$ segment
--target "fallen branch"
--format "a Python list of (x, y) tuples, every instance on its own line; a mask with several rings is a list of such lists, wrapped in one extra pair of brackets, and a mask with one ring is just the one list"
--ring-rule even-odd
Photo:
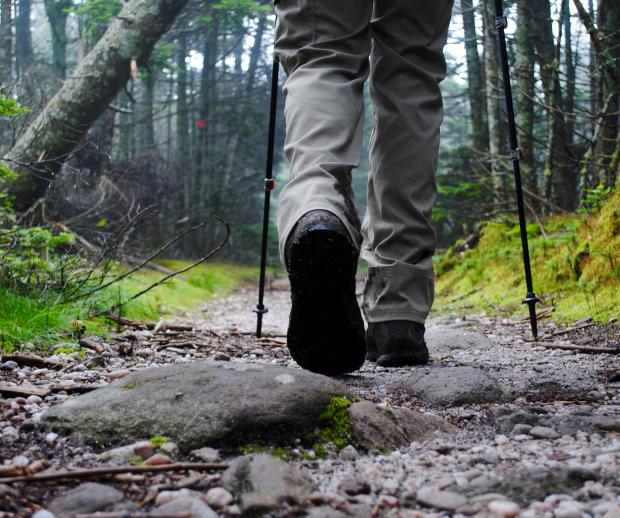
[(49, 387), (45, 387), (41, 388), (30, 386), (16, 386), (0, 385), (0, 394), (6, 395), (10, 397), (27, 397), (33, 395), (43, 397), (48, 396), (51, 391)]
[(545, 335), (540, 338), (543, 340), (552, 337), (560, 336), (566, 334), (593, 326), (596, 323), (592, 322), (587, 322), (587, 323), (576, 325), (557, 331)]
[(556, 344), (549, 344), (539, 343), (539, 345), (545, 348), (549, 348), (566, 350), (575, 351), (586, 353), (597, 353), (616, 354), (620, 354), (620, 348), (597, 347), (583, 346), (572, 345)]
[[(113, 321), (125, 326), (129, 327), (133, 327), (139, 329), (154, 330), (157, 326), (159, 322), (138, 321), (112, 315), (109, 315), (108, 318)], [(166, 329), (172, 331), (185, 332), (194, 330), (193, 326), (186, 325), (172, 324), (166, 324)]]
[(0, 478), (0, 483), (9, 484), (21, 482), (41, 482), (71, 479), (85, 479), (104, 476), (128, 473), (150, 473), (172, 471), (186, 471), (190, 470), (199, 471), (207, 471), (211, 470), (222, 471), (228, 468), (228, 464), (218, 463), (173, 463), (175, 464), (148, 466), (117, 466), (94, 468), (81, 469), (52, 473), (44, 473), (27, 476), (20, 476), (4, 478)]
[(104, 347), (100, 344), (96, 342), (93, 340), (86, 338), (81, 338), (78, 342), (79, 345), (86, 348), (94, 351), (97, 353), (101, 353), (104, 351)]
[(153, 517), (162, 518), (190, 518), (194, 515), (190, 512), (163, 514), (161, 512), (155, 513), (149, 513), (122, 511), (117, 511), (115, 512), (99, 512), (88, 514), (79, 514), (75, 515), (75, 518), (149, 518)]
[(50, 368), (54, 369), (58, 368), (62, 368), (62, 364), (58, 362), (41, 357), (33, 355), (9, 354), (2, 354), (2, 361), (13, 361), (22, 366), (45, 368)]

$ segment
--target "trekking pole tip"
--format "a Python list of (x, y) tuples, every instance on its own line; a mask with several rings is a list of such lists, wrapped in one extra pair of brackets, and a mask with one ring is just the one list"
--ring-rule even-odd
[(536, 315), (536, 303), (541, 301), (533, 292), (529, 292), (526, 297), (523, 301), (523, 303), (528, 305), (529, 314), (532, 333), (535, 340), (539, 339), (538, 338), (537, 313)]

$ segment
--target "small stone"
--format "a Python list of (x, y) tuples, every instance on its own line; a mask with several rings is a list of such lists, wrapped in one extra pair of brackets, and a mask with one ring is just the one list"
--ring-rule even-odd
[(9, 372), (19, 368), (19, 365), (14, 361), (7, 361), (1, 364), (0, 365), (0, 370)]
[(154, 466), (159, 465), (163, 465), (172, 464), (173, 462), (171, 458), (164, 454), (157, 453), (145, 460), (145, 465)]
[(109, 486), (97, 483), (85, 483), (53, 499), (47, 508), (58, 518), (67, 518), (75, 516), (77, 514), (84, 514), (107, 510), (111, 508), (121, 500), (123, 494), (114, 488)]
[(522, 423), (517, 423), (512, 430), (511, 434), (514, 436), (518, 435), (529, 434), (529, 433), (533, 427), (530, 425)]
[(31, 395), (26, 399), (26, 403), (29, 404), (39, 404), (43, 403), (43, 399), (40, 397), (36, 395)]
[(348, 445), (339, 452), (339, 456), (342, 460), (349, 461), (355, 460), (359, 455), (357, 449), (352, 445)]
[(0, 499), (8, 495), (12, 494), (12, 490), (11, 487), (5, 484), (0, 484)]
[(488, 504), (488, 508), (490, 512), (497, 516), (504, 518), (514, 518), (519, 515), (520, 511), (520, 507), (515, 503), (510, 501), (504, 500), (493, 500)]
[(50, 446), (56, 442), (56, 439), (58, 439), (58, 434), (53, 432), (49, 432), (45, 437), (45, 442), (50, 445)]
[(468, 501), (467, 498), (460, 494), (449, 491), (441, 491), (431, 487), (423, 487), (417, 491), (416, 499), (419, 503), (428, 507), (431, 507), (443, 510), (454, 510), (461, 506), (466, 505)]
[(231, 359), (229, 355), (221, 351), (217, 351), (219, 352), (216, 352), (214, 356), (213, 355), (214, 360), (219, 361), (230, 361), (230, 359)]
[(364, 480), (357, 478), (350, 477), (352, 478), (346, 478), (340, 483), (339, 488), (340, 491), (352, 496), (362, 494), (369, 494), (371, 490), (370, 484)]
[(557, 439), (561, 437), (561, 435), (551, 428), (543, 426), (535, 426), (530, 429), (529, 434), (533, 437), (537, 439), (551, 439), (549, 440)]
[(570, 504), (560, 506), (554, 510), (554, 518), (582, 518), (583, 514), (581, 510), (576, 507), (577, 506)]
[(202, 461), (206, 463), (214, 463), (218, 462), (221, 458), (219, 451), (216, 449), (208, 447), (204, 447), (199, 449), (193, 450), (190, 453), (193, 457)]
[(159, 492), (155, 500), (155, 505), (158, 507), (163, 505), (177, 498), (183, 497), (200, 498), (201, 496), (200, 492), (195, 491), (185, 488), (178, 490), (167, 490)]
[(219, 487), (216, 487), (209, 489), (204, 498), (207, 503), (213, 508), (218, 509), (225, 507), (231, 504), (234, 500), (232, 494), (223, 488)]
[(54, 514), (47, 510), (43, 509), (41, 509), (32, 514), (31, 518), (56, 518)]
[(15, 466), (26, 467), (30, 462), (28, 458), (26, 456), (22, 455), (17, 455), (12, 459), (11, 464)]
[(186, 515), (192, 518), (217, 518), (216, 513), (202, 500), (203, 499), (185, 496), (181, 496), (166, 503), (152, 511), (150, 515), (157, 516), (163, 516)]
[(164, 443), (159, 447), (159, 452), (160, 452), (173, 457), (179, 454), (179, 449), (176, 443), (169, 441)]

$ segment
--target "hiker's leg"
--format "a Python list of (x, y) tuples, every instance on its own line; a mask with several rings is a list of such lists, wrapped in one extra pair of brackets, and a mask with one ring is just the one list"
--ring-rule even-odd
[(373, 0), (281, 0), (276, 3), (277, 21), (276, 52), (288, 76), (284, 87), (286, 128), (285, 152), (290, 162), (291, 180), (280, 193), (277, 219), (281, 256), (284, 260), (284, 249), (288, 236), (298, 220), (309, 211), (317, 209), (329, 210), (341, 219), (356, 246), (361, 244), (360, 224), (354, 204), (351, 186), (351, 170), (359, 164), (363, 126), (363, 85), (368, 73), (368, 57), (370, 50), (370, 22)]
[(445, 77), (446, 69), (443, 53), (453, 0), (376, 0), (372, 20), (371, 84), (370, 88), (374, 109), (374, 130), (371, 145), (371, 174), (368, 187), (368, 208), (364, 219), (362, 255), (369, 265), (363, 308), (368, 322), (400, 320), (424, 323), (433, 301), (434, 289), (432, 258), (435, 248), (435, 238), (430, 218), (436, 195), (435, 175), (439, 149), (439, 129), (443, 115), (439, 82)]

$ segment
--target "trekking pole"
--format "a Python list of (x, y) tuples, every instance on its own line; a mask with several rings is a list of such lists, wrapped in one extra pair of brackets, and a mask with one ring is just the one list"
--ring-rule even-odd
[(518, 211), (523, 259), (527, 293), (523, 303), (528, 305), (531, 328), (534, 338), (538, 337), (536, 305), (539, 300), (534, 293), (531, 270), (526, 224), (523, 197), (520, 168), (521, 151), (518, 146), (517, 136), (511, 86), (505, 34), (505, 30), (507, 26), (507, 19), (503, 11), (502, 0), (495, 0), (496, 17), (495, 21), (498, 34), (499, 46), (503, 77), (509, 133), (515, 185), (516, 199)]
[(275, 130), (277, 107), (278, 88), (279, 62), (278, 58), (274, 54), (272, 72), (270, 105), (267, 154), (266, 161), (264, 206), (263, 211), (263, 220), (259, 284), (258, 303), (254, 311), (257, 315), (256, 337), (260, 338), (262, 331), (262, 322), (263, 316), (268, 310), (264, 305), (265, 278), (267, 257), (268, 234), (269, 226), (270, 201), (271, 193), (275, 186), (275, 181), (273, 177), (273, 164), (275, 137)]

